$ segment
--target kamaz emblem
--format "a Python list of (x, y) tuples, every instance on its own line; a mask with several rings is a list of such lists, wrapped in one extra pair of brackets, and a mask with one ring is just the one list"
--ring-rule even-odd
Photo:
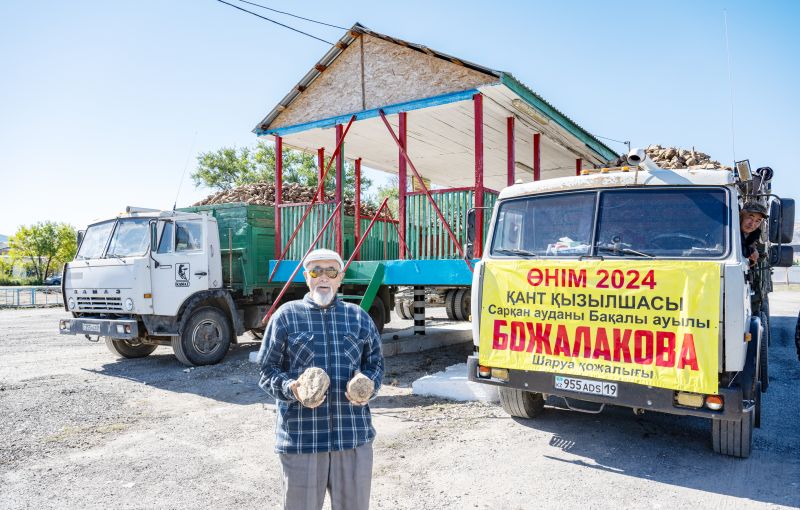
[(175, 287), (186, 287), (190, 286), (190, 263), (177, 263), (175, 266)]

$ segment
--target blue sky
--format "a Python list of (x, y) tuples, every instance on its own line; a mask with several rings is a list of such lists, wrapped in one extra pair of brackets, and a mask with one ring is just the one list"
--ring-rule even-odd
[[(256, 144), (251, 129), (324, 54), (328, 46), (211, 0), (65, 1), (3, 0), (0, 11), (0, 234), (12, 234), (18, 226), (46, 220), (65, 221), (81, 228), (91, 220), (115, 214), (128, 205), (171, 208), (188, 161), (177, 205), (186, 205), (210, 193), (194, 188), (189, 177), (197, 153), (227, 146)], [(796, 91), (800, 78), (800, 39), (795, 26), (800, 20), (800, 2), (677, 1), (673, 2), (388, 2), (256, 2), (349, 28), (356, 20), (376, 31), (418, 43), (498, 70), (509, 71), (593, 134), (645, 146), (652, 143), (697, 148), (728, 164), (734, 160), (731, 139), (731, 97), (722, 11), (727, 13), (733, 79), (736, 159), (749, 158), (754, 167), (768, 165), (776, 169), (775, 192), (798, 199), (800, 195), (800, 172), (793, 166), (800, 137), (800, 99)], [(243, 5), (247, 8), (335, 42), (343, 31), (322, 27)], [(606, 142), (620, 152), (624, 146)]]

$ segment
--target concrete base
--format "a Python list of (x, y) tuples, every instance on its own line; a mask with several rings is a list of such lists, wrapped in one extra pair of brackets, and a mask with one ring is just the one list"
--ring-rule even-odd
[(470, 401), (499, 402), (499, 393), (496, 386), (468, 381), (466, 362), (448, 367), (444, 371), (422, 377), (413, 382), (412, 389), (414, 395), (439, 397), (460, 401)]
[(472, 342), (472, 336), (471, 323), (465, 322), (450, 322), (445, 325), (432, 326), (426, 324), (426, 335), (414, 335), (413, 327), (382, 334), (383, 353), (386, 358), (400, 354), (420, 352), (446, 346)]

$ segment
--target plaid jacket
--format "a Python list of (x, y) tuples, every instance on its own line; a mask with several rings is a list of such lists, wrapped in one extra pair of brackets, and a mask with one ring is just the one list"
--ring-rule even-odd
[[(357, 369), (374, 381), (376, 395), (381, 385), (384, 364), (380, 336), (371, 318), (359, 306), (336, 299), (327, 307), (323, 308), (314, 303), (308, 294), (302, 299), (282, 305), (268, 323), (257, 360), (261, 367), (260, 387), (276, 400), (277, 414), (275, 452), (280, 453), (312, 453), (352, 449), (368, 442), (375, 437), (369, 406), (353, 406), (345, 397), (346, 385)], [(312, 366), (323, 368), (331, 380), (325, 402), (313, 410), (302, 406), (288, 387), (305, 369)]]

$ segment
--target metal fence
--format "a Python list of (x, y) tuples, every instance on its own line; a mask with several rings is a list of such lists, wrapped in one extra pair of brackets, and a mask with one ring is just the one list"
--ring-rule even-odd
[(14, 287), (0, 287), (0, 307), (40, 307), (63, 306), (61, 290), (59, 286), (16, 286)]

